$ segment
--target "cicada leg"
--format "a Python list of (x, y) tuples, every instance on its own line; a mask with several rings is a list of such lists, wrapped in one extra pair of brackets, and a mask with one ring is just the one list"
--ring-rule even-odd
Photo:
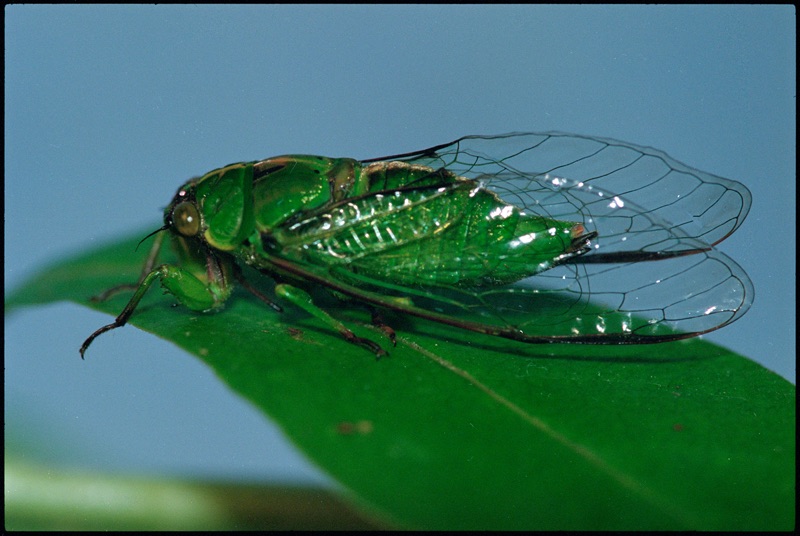
[(224, 276), (208, 281), (202, 281), (190, 272), (176, 266), (164, 264), (151, 271), (144, 277), (126, 306), (113, 322), (98, 329), (85, 340), (80, 349), (81, 358), (95, 338), (108, 331), (125, 325), (146, 292), (159, 279), (163, 287), (172, 294), (183, 304), (193, 310), (206, 311), (219, 307), (228, 297), (231, 292), (231, 287), (226, 282)]
[(371, 323), (388, 337), (392, 344), (392, 345), (396, 347), (396, 334), (393, 328), (386, 323), (380, 310), (367, 304), (367, 308), (371, 315)]
[(380, 347), (377, 343), (368, 339), (357, 336), (342, 323), (314, 304), (310, 295), (303, 290), (288, 284), (282, 283), (275, 286), (275, 294), (294, 304), (338, 331), (348, 342), (355, 344), (373, 352), (377, 358), (387, 355), (387, 352)]

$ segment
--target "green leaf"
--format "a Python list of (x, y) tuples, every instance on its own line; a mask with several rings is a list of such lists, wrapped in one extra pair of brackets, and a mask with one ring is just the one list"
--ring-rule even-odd
[[(275, 420), (298, 447), (347, 489), (347, 496), (379, 520), (402, 527), (426, 529), (639, 529), (786, 530), (794, 526), (795, 424), (795, 388), (790, 383), (749, 360), (700, 339), (635, 347), (596, 347), (573, 345), (530, 345), (470, 333), (409, 318), (388, 318), (399, 338), (395, 349), (379, 331), (364, 324), (368, 317), (361, 309), (319, 296), (318, 302), (362, 336), (371, 338), (389, 350), (390, 356), (379, 360), (291, 305), (279, 315), (245, 292), (237, 292), (222, 312), (205, 315), (174, 306), (174, 298), (150, 291), (131, 319), (130, 323), (170, 341), (206, 362), (228, 386)], [(115, 285), (136, 280), (147, 251), (134, 252), (136, 238), (54, 265), (6, 298), (6, 312), (22, 305), (69, 300), (117, 315), (131, 294), (119, 295), (103, 303), (90, 303), (87, 298)], [(101, 336), (86, 353), (87, 360), (98, 359), (114, 337)], [(268, 290), (268, 279), (248, 272), (248, 278)], [(76, 333), (76, 345), (89, 333)]]

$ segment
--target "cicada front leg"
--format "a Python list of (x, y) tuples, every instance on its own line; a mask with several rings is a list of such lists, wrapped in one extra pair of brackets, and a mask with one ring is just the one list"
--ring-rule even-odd
[[(138, 285), (135, 292), (123, 310), (113, 322), (98, 329), (85, 340), (80, 349), (80, 353), (82, 358), (90, 345), (99, 335), (125, 325), (133, 313), (146, 292), (157, 281), (182, 304), (193, 310), (200, 311), (208, 311), (220, 307), (231, 294), (232, 288), (227, 278), (231, 270), (229, 261), (220, 259), (209, 251), (206, 261), (206, 265), (200, 270), (195, 266), (193, 270), (167, 264), (163, 264), (145, 274)], [(117, 292), (118, 286), (100, 296), (104, 297), (112, 291)], [(204, 276), (197, 276), (201, 272)]]

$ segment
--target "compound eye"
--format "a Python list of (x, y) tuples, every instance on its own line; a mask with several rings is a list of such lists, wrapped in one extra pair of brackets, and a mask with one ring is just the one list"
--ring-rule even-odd
[(189, 237), (197, 235), (200, 230), (200, 221), (199, 214), (195, 205), (190, 202), (181, 202), (173, 208), (172, 217), (173, 225), (178, 232), (182, 235)]

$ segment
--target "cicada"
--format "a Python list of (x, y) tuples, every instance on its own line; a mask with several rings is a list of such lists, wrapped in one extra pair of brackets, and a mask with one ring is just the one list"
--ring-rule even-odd
[[(133, 296), (115, 321), (95, 331), (80, 348), (81, 356), (97, 335), (126, 324), (145, 292), (158, 282), (183, 305), (198, 311), (216, 311), (230, 298), (235, 280), (279, 312), (282, 308), (247, 281), (241, 267), (247, 265), (276, 280), (276, 294), (316, 316), (354, 343), (381, 355), (386, 352), (376, 342), (355, 336), (343, 323), (314, 303), (307, 290), (322, 286), (338, 296), (367, 306), (377, 322), (386, 309), (476, 332), (531, 343), (633, 344), (671, 341), (700, 335), (730, 324), (744, 314), (754, 299), (752, 283), (739, 265), (714, 247), (740, 227), (751, 205), (751, 195), (744, 185), (687, 167), (659, 151), (609, 139), (550, 132), (467, 137), (422, 150), (367, 160), (290, 155), (228, 165), (183, 183), (165, 210), (164, 219)], [(180, 263), (155, 265), (164, 236), (171, 238)]]

